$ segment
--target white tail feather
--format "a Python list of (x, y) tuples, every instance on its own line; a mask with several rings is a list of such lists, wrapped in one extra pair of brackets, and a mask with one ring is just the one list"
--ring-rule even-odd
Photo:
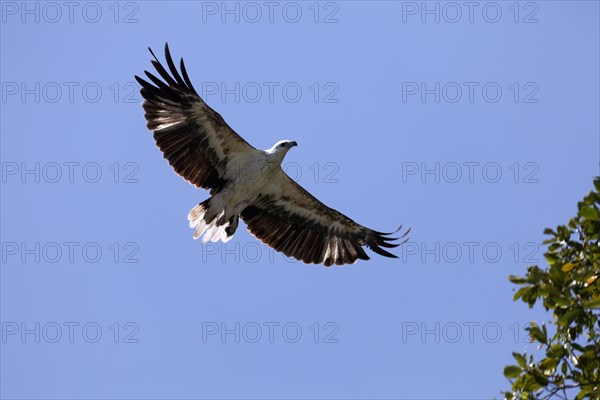
[(203, 218), (207, 210), (205, 208), (203, 204), (200, 204), (191, 209), (188, 215), (189, 224), (190, 228), (193, 228), (200, 225), (203, 221)]
[(194, 239), (198, 239), (199, 237), (203, 235), (207, 228), (207, 224), (202, 220), (200, 220), (200, 223), (196, 222), (198, 225), (193, 235)]
[(215, 228), (216, 223), (216, 219), (213, 219), (210, 224), (206, 227), (206, 231), (203, 235), (202, 240), (203, 243), (205, 243), (209, 242), (212, 236), (213, 232)]
[(194, 239), (197, 239), (202, 236), (202, 242), (206, 243), (210, 241), (214, 243), (219, 241), (228, 242), (232, 236), (228, 236), (225, 230), (229, 226), (228, 222), (222, 225), (218, 225), (219, 218), (224, 215), (224, 210), (217, 215), (208, 224), (204, 219), (208, 211), (208, 209), (204, 203), (201, 203), (189, 211), (188, 218), (190, 228), (195, 228)]
[(226, 235), (225, 231), (226, 225), (222, 225), (214, 228), (211, 233), (211, 239), (210, 237), (211, 242), (215, 243), (219, 241), (219, 240), (223, 240)]

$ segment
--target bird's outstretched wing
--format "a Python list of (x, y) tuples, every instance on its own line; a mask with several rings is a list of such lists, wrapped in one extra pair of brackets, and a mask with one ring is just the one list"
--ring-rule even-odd
[[(381, 248), (392, 248), (406, 242), (409, 229), (399, 238), (390, 238), (391, 233), (378, 232), (362, 226), (343, 214), (325, 205), (294, 181), (280, 169), (274, 176), (273, 184), (269, 185), (257, 200), (242, 211), (241, 216), (251, 233), (264, 243), (288, 256), (307, 263), (324, 264), (325, 266), (350, 264), (359, 259), (368, 260), (369, 256), (364, 252), (363, 245), (383, 256), (395, 258), (398, 257)], [(405, 238), (402, 243), (390, 243), (401, 238)]]
[(170, 73), (163, 67), (150, 48), (153, 58), (152, 63), (162, 80), (146, 70), (145, 73), (151, 83), (135, 75), (135, 79), (142, 85), (141, 94), (145, 100), (143, 104), (148, 129), (154, 132), (154, 139), (167, 160), (177, 173), (195, 186), (211, 190), (211, 194), (219, 191), (226, 182), (227, 164), (236, 154), (256, 150), (235, 132), (218, 113), (209, 107), (196, 92), (189, 78), (182, 58), (180, 64), (181, 76), (174, 64), (167, 43), (165, 49), (165, 57)]

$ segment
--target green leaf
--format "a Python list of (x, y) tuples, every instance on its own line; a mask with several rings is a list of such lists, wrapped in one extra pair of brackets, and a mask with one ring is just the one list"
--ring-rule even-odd
[[(521, 297), (523, 296), (523, 294), (527, 293), (532, 289), (529, 287), (522, 287), (524, 288), (520, 288), (515, 294), (513, 298), (513, 301), (515, 301)], [(524, 301), (527, 301), (527, 299), (524, 299)]]
[(600, 192), (600, 177), (596, 177), (593, 182), (594, 184), (594, 186), (597, 192)]
[(567, 307), (571, 305), (571, 300), (563, 296), (562, 296), (555, 298), (555, 301), (558, 306)]
[(512, 275), (510, 275), (509, 278), (510, 282), (514, 283), (515, 284), (522, 284), (527, 282), (526, 278), (521, 277)]
[(546, 355), (549, 357), (559, 359), (557, 358), (562, 358), (566, 353), (566, 352), (562, 344), (556, 344), (551, 347), (547, 350)]
[(555, 369), (557, 365), (559, 360), (554, 358), (547, 358), (543, 360), (542, 360), (539, 365), (540, 369), (548, 374), (552, 373)]
[(557, 232), (560, 239), (565, 241), (569, 239), (571, 234), (570, 231), (567, 226), (563, 225), (561, 225), (557, 227)]
[(596, 221), (600, 219), (600, 215), (599, 210), (595, 208), (590, 206), (585, 206), (580, 209), (579, 215), (584, 218), (589, 220)]
[(520, 367), (525, 368), (526, 366), (526, 357), (523, 355), (515, 352), (511, 353), (518, 363)]
[(504, 375), (508, 378), (516, 378), (521, 374), (522, 368), (518, 366), (513, 365), (509, 365), (504, 368)]
[(558, 258), (555, 254), (549, 253), (545, 253), (544, 256), (546, 260), (551, 266), (555, 264), (557, 262)]
[(564, 264), (561, 269), (562, 269), (563, 272), (567, 272), (572, 270), (576, 265), (576, 264), (568, 262), (569, 263)]
[(553, 253), (562, 248), (562, 244), (558, 243), (552, 243), (548, 248), (549, 252), (551, 252)]
[(558, 318), (558, 321), (557, 321), (560, 326), (567, 327), (574, 321), (580, 311), (577, 309), (571, 309), (565, 313), (562, 317)]
[(530, 327), (526, 328), (529, 332), (532, 339), (536, 340), (541, 343), (547, 343), (547, 335), (540, 328), (535, 322), (531, 322), (531, 323)]
[(596, 309), (600, 307), (600, 296), (596, 297), (595, 297), (583, 303), (583, 307), (589, 309)]

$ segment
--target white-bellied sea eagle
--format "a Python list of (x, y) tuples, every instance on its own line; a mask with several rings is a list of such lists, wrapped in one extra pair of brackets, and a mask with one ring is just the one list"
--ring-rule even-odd
[[(360, 259), (369, 260), (363, 245), (383, 256), (398, 258), (382, 248), (392, 248), (404, 243), (392, 243), (391, 233), (383, 233), (364, 227), (338, 211), (325, 205), (289, 177), (281, 168), (281, 164), (288, 151), (297, 145), (296, 141), (282, 140), (266, 150), (256, 149), (236, 133), (219, 114), (207, 105), (192, 86), (182, 59), (179, 74), (168, 49), (165, 44), (165, 57), (170, 74), (150, 49), (153, 58), (152, 63), (162, 80), (145, 70), (149, 82), (135, 75), (142, 87), (141, 94), (145, 100), (143, 104), (148, 129), (152, 131), (157, 145), (176, 172), (193, 185), (210, 190), (211, 197), (194, 207), (188, 214), (190, 227), (195, 228), (194, 239), (203, 236), (203, 242), (229, 241), (237, 229), (240, 216), (254, 236), (277, 251), (306, 263), (322, 263), (326, 266), (350, 264)], [(409, 229), (399, 238), (405, 238)]]

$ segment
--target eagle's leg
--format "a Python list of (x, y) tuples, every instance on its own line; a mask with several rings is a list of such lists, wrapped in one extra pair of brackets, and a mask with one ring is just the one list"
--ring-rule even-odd
[(243, 201), (236, 204), (233, 208), (233, 212), (228, 221), (228, 226), (225, 230), (228, 237), (232, 236), (235, 232), (239, 224), (239, 216), (241, 212), (247, 205), (248, 201)]
[(235, 215), (230, 217), (227, 228), (226, 227), (225, 231), (228, 237), (231, 237), (235, 232), (238, 226), (239, 220), (239, 215), (237, 214)]

